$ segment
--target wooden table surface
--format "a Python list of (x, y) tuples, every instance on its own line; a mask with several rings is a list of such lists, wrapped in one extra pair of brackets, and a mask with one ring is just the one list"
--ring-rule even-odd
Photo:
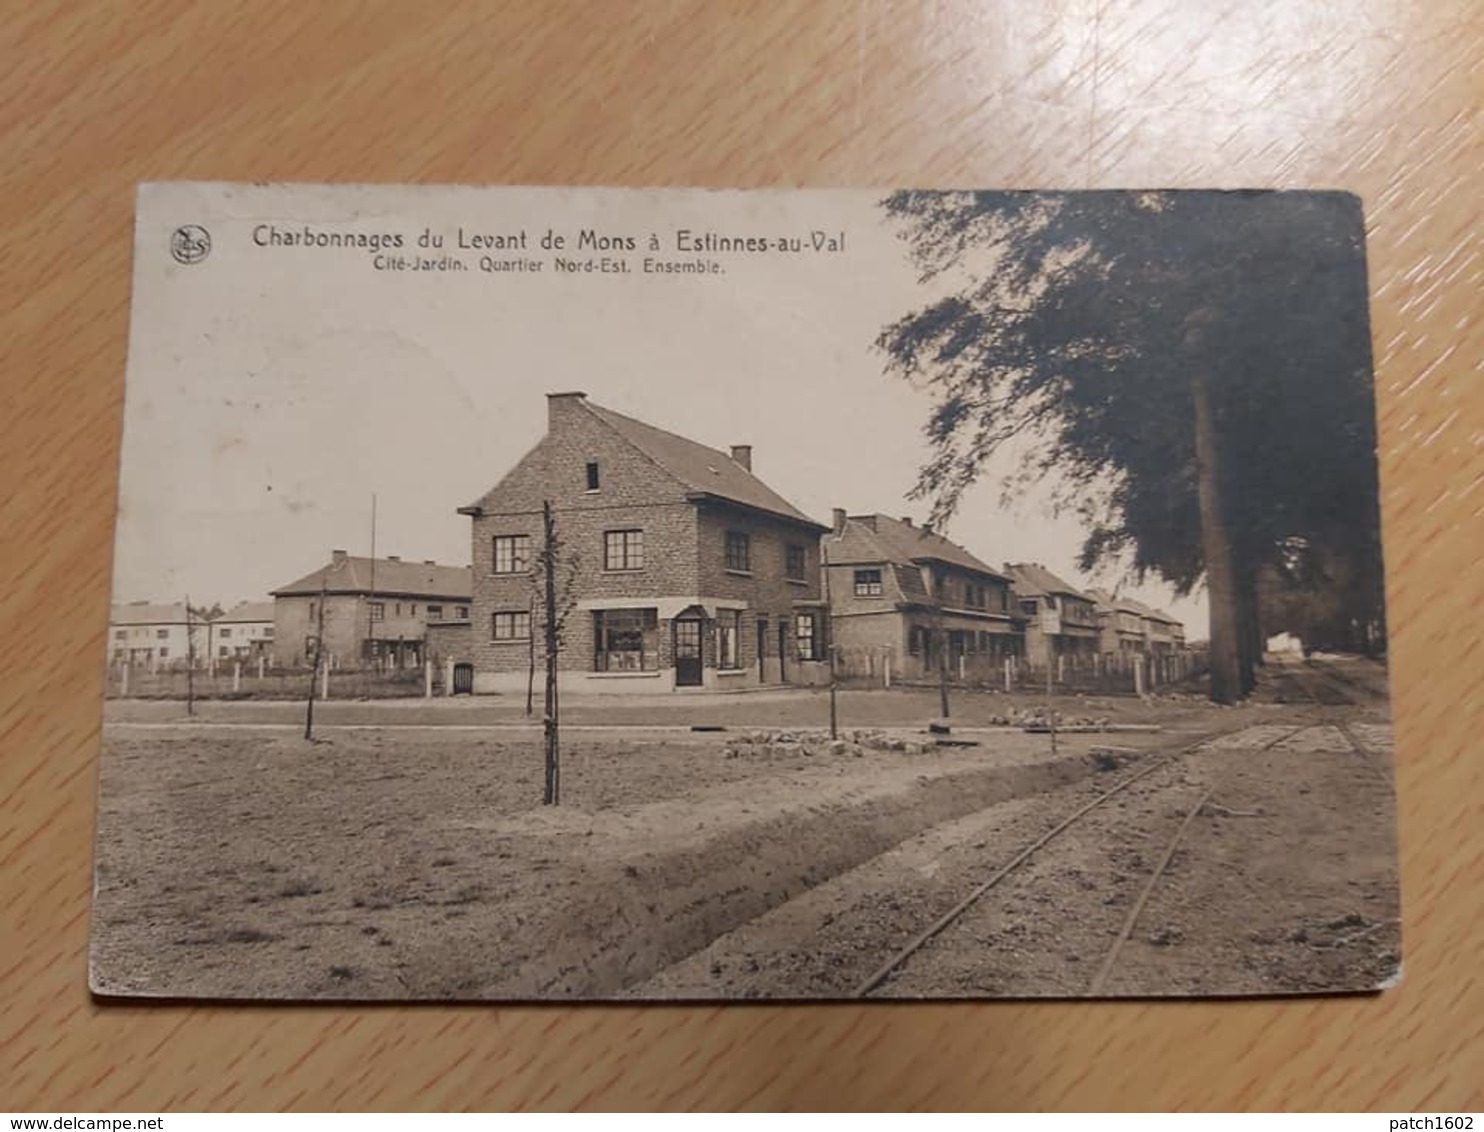
[[(1484, 506), (1483, 184), (1484, 9), (1474, 1), (941, 0), (936, 3), (424, 3), (8, 2), (0, 23), (2, 503), (0, 527), (0, 1106), (38, 1111), (234, 1108), (777, 1107), (1373, 1108), (1442, 1111), (1484, 1107), (1484, 865), (1481, 510)], [(98, 1006), (85, 991), (85, 959), (102, 669), (128, 307), (132, 189), (137, 180), (175, 178), (781, 186), (1323, 186), (1357, 190), (1368, 205), (1402, 829), (1406, 960), (1403, 986), (1376, 998), (1258, 1002), (580, 1009)]]

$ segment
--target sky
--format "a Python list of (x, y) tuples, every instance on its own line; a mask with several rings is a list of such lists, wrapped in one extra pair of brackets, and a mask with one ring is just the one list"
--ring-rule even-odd
[[(456, 513), (495, 484), (545, 432), (546, 392), (582, 390), (592, 401), (718, 448), (751, 443), (755, 473), (806, 513), (827, 523), (833, 507), (926, 519), (929, 503), (907, 499), (929, 451), (922, 432), (932, 396), (889, 374), (873, 344), (884, 325), (921, 305), (926, 296), (872, 191), (753, 192), (189, 185), (141, 188), (114, 573), (115, 600), (253, 601), (319, 567), (334, 549), (370, 553), (374, 495), (376, 553), (460, 565), (470, 562), (469, 519)], [(1013, 464), (1003, 461), (969, 492), (946, 534), (995, 567), (1009, 561), (1039, 561), (1074, 584), (1115, 586), (1182, 619), (1192, 640), (1208, 634), (1203, 595), (1180, 601), (1163, 585), (1134, 586), (1117, 570), (1089, 579), (1074, 568), (1084, 533), (1074, 518), (1051, 518), (1044, 486), (1001, 509), (997, 478)], [(799, 239), (803, 251), (680, 253), (682, 230), (693, 247), (704, 234)], [(307, 230), (312, 237), (402, 237), (402, 248), (375, 252), (365, 247), (308, 247), (272, 242)], [(171, 258), (171, 233), (187, 223), (209, 231), (211, 252), (193, 264)], [(456, 257), (470, 268), (462, 273), (392, 269), (387, 261), (420, 255)], [(645, 260), (712, 260), (723, 270), (706, 274), (645, 274)], [(636, 241), (634, 251), (575, 250), (582, 230)], [(628, 274), (554, 270), (553, 257), (600, 265), (605, 255), (632, 268)], [(542, 262), (539, 271), (483, 271), (480, 256)], [(523, 233), (525, 250), (488, 247)], [(424, 232), (443, 238), (442, 249), (417, 247)], [(843, 236), (843, 251), (814, 250), (815, 232), (823, 246)], [(561, 252), (539, 246), (547, 233), (566, 242)]]

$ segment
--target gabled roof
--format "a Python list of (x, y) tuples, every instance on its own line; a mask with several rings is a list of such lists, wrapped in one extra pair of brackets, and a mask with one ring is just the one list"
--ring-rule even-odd
[(1103, 609), (1133, 613), (1143, 618), (1182, 628), (1184, 623), (1165, 612), (1130, 597), (1122, 596), (1115, 597), (1104, 590), (1093, 588), (1085, 592)]
[(1136, 600), (1125, 598), (1124, 602), (1135, 611), (1148, 619), (1171, 625), (1183, 625), (1179, 621), (1163, 611)]
[(728, 454), (584, 400), (580, 401), (584, 408), (610, 427), (693, 493), (712, 497), (781, 516), (823, 531), (827, 528), (804, 514)]
[(274, 621), (274, 603), (270, 601), (256, 602), (243, 601), (234, 606), (220, 617), (216, 619), (217, 623), (270, 622)]
[(1077, 589), (1039, 563), (1006, 563), (1006, 572), (1011, 578), (1018, 593), (1024, 596), (1055, 595), (1065, 595), (1084, 600), (1092, 600), (1088, 594)]
[(830, 561), (834, 563), (885, 561), (901, 564), (937, 561), (1007, 581), (1004, 575), (957, 544), (936, 533), (910, 523), (881, 514), (847, 516), (843, 534), (830, 542)]
[[(187, 619), (185, 603), (152, 603), (143, 601), (111, 606), (110, 625), (186, 624)], [(192, 617), (193, 620), (204, 624), (204, 618)]]
[(384, 594), (389, 596), (430, 597), (468, 600), (472, 591), (472, 570), (468, 567), (452, 567), (430, 562), (412, 562), (391, 558), (341, 557), (337, 555), (331, 562), (294, 582), (272, 591), (273, 596), (308, 596), (324, 592), (339, 594)]
[(1143, 607), (1129, 598), (1116, 596), (1101, 588), (1089, 588), (1086, 592), (1089, 597), (1093, 599), (1099, 609), (1106, 612), (1117, 611), (1128, 612), (1143, 616)]

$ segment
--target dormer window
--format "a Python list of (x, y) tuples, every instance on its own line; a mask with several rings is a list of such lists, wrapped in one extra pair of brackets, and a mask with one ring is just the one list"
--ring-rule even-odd
[(590, 492), (598, 491), (600, 487), (600, 471), (598, 462), (588, 462), (586, 465), (586, 490)]

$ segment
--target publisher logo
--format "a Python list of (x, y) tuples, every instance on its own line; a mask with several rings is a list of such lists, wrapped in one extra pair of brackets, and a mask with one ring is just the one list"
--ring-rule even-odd
[(198, 263), (207, 257), (211, 249), (211, 241), (209, 233), (203, 228), (197, 225), (185, 225), (176, 229), (171, 235), (171, 254), (179, 263), (187, 265)]

